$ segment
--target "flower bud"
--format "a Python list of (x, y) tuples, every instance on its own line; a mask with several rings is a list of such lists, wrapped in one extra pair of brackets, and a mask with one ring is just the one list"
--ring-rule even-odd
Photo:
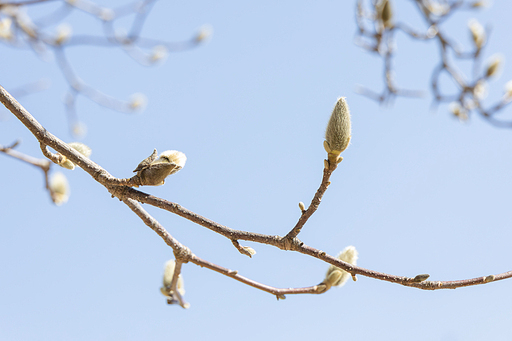
[(209, 25), (203, 25), (199, 30), (195, 38), (195, 40), (197, 43), (202, 42), (210, 38), (213, 33), (213, 28)]
[(69, 198), (69, 187), (68, 182), (64, 174), (60, 172), (55, 172), (52, 176), (49, 181), (49, 187), (52, 200), (57, 206), (59, 206), (67, 202)]
[(134, 171), (140, 179), (141, 185), (158, 186), (164, 184), (166, 177), (179, 171), (185, 165), (186, 157), (184, 153), (173, 150), (165, 151), (156, 159), (157, 151), (155, 149), (152, 155), (141, 162)]
[(485, 31), (482, 25), (475, 19), (471, 19), (468, 24), (473, 42), (478, 49), (481, 49), (485, 43), (486, 39), (486, 36)]
[(389, 0), (382, 0), (378, 8), (378, 16), (382, 23), (385, 28), (391, 28), (393, 25), (392, 18), (393, 20), (393, 14), (390, 2)]
[(488, 78), (494, 76), (496, 76), (500, 69), (500, 67), (502, 63), (503, 58), (500, 56), (493, 56), (491, 59), (491, 60), (486, 69), (486, 71), (485, 76)]
[[(346, 282), (351, 276), (351, 274), (342, 269), (335, 266), (331, 265), (328, 270), (325, 278), (323, 283), (327, 285), (336, 286), (343, 286)], [(354, 246), (348, 246), (336, 257), (343, 261), (351, 264), (356, 265), (358, 257), (358, 253)]]
[(142, 93), (136, 93), (131, 95), (129, 101), (128, 105), (130, 110), (137, 111), (135, 110), (141, 111), (146, 107), (147, 103), (147, 96)]
[(326, 129), (324, 147), (328, 151), (329, 161), (335, 162), (340, 154), (342, 152), (348, 147), (351, 137), (351, 125), (349, 108), (344, 97), (338, 98), (338, 100), (333, 110)]
[(256, 254), (256, 252), (253, 248), (246, 246), (242, 246), (242, 249), (246, 252), (248, 256), (252, 258), (252, 256)]
[[(163, 295), (170, 297), (171, 295), (170, 294), (172, 279), (174, 275), (175, 264), (175, 260), (169, 260), (165, 265), (164, 271), (163, 282), (163, 287), (161, 288), (160, 289)], [(183, 295), (185, 294), (184, 283), (181, 274), (180, 274), (178, 278), (177, 289), (179, 293), (179, 294)]]
[(72, 28), (69, 24), (63, 23), (65, 24), (62, 24), (57, 27), (57, 31), (54, 42), (57, 45), (61, 45), (66, 42), (71, 38), (72, 32)]
[(299, 204), (298, 204), (301, 211), (304, 212), (306, 210), (305, 205), (303, 202), (299, 202)]
[[(72, 142), (67, 145), (76, 150), (83, 155), (87, 157), (91, 156), (91, 148), (84, 144), (79, 142)], [(62, 161), (58, 164), (62, 167), (67, 169), (74, 170), (75, 168), (75, 164), (66, 157), (62, 155)]]

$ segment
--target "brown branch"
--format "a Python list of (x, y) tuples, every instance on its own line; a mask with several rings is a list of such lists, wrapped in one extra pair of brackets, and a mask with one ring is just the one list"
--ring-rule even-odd
[[(287, 294), (294, 294), (305, 293), (316, 294), (324, 292), (325, 288), (319, 285), (305, 288), (278, 289), (254, 281), (239, 275), (236, 271), (230, 270), (201, 259), (191, 253), (189, 249), (184, 246), (171, 236), (157, 221), (144, 211), (138, 202), (150, 204), (177, 214), (226, 237), (230, 240), (248, 240), (274, 246), (284, 250), (291, 250), (314, 257), (325, 262), (336, 266), (348, 272), (353, 276), (357, 274), (381, 280), (426, 290), (449, 289), (487, 283), (512, 277), (512, 271), (470, 279), (454, 281), (424, 281), (418, 282), (418, 277), (408, 277), (391, 275), (359, 267), (342, 261), (319, 250), (306, 245), (296, 238), (291, 238), (267, 235), (235, 230), (214, 222), (182, 207), (175, 203), (170, 202), (122, 185), (127, 183), (129, 179), (116, 179), (100, 166), (76, 151), (44, 129), (21, 105), (0, 86), (0, 101), (28, 128), (41, 144), (50, 146), (86, 171), (97, 181), (104, 185), (115, 196), (119, 198), (128, 206), (173, 249), (177, 260), (184, 262), (188, 261), (228, 276), (243, 283), (273, 294), (280, 298)], [(330, 165), (324, 172), (324, 179), (312, 202), (319, 202), (322, 194), (327, 186), (329, 177), (335, 167)]]
[(320, 186), (314, 196), (308, 208), (304, 211), (296, 224), (293, 228), (284, 238), (288, 240), (291, 240), (297, 237), (303, 227), (311, 216), (315, 213), (319, 206), (322, 198), (330, 183), (329, 179), (333, 171), (337, 168), (337, 164), (330, 162), (326, 160), (329, 167), (324, 167), (322, 180)]

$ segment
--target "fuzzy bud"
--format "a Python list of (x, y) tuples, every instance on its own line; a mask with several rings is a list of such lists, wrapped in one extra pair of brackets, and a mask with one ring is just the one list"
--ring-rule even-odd
[(157, 158), (156, 148), (152, 154), (152, 155), (142, 161), (134, 171), (140, 179), (141, 185), (158, 186), (164, 184), (166, 177), (179, 171), (185, 165), (186, 157), (184, 153), (173, 150), (165, 151)]
[(208, 39), (212, 36), (213, 32), (213, 28), (209, 25), (203, 25), (199, 30), (195, 38), (195, 41), (198, 43), (202, 42)]
[[(175, 261), (173, 260), (169, 260), (165, 265), (164, 271), (163, 282), (163, 287), (161, 288), (160, 289), (163, 295), (170, 297), (171, 296), (170, 291), (172, 289), (171, 286), (173, 275), (174, 277)], [(185, 294), (184, 283), (181, 274), (180, 274), (178, 278), (177, 289), (179, 293), (179, 294), (183, 295)]]
[(142, 111), (146, 106), (148, 101), (147, 100), (147, 96), (142, 93), (136, 93), (131, 95), (128, 104), (130, 110), (135, 111)]
[(64, 174), (60, 172), (55, 172), (52, 176), (49, 181), (49, 187), (52, 200), (57, 206), (59, 206), (67, 202), (69, 198), (69, 192), (70, 194), (68, 182)]
[(486, 36), (485, 31), (482, 25), (475, 19), (471, 19), (468, 24), (473, 42), (478, 49), (481, 49), (485, 43), (486, 39)]
[(57, 32), (54, 41), (56, 45), (61, 45), (68, 41), (71, 37), (72, 33), (72, 27), (68, 24), (62, 24), (57, 27)]
[(256, 252), (253, 248), (246, 246), (242, 246), (242, 248), (248, 256), (252, 258), (252, 256), (256, 254)]
[[(331, 265), (328, 270), (325, 278), (323, 282), (325, 284), (329, 287), (332, 286), (343, 286), (346, 282), (351, 276), (351, 274), (342, 269), (335, 266)], [(336, 257), (343, 261), (351, 264), (356, 265), (358, 257), (358, 253), (354, 246), (348, 246)]]
[[(68, 146), (74, 149), (86, 157), (89, 157), (91, 154), (91, 148), (84, 144), (79, 142), (73, 142), (68, 144)], [(62, 167), (67, 169), (74, 170), (75, 168), (75, 164), (67, 158), (68, 157), (63, 156), (61, 162), (58, 164)]]
[(304, 212), (306, 210), (305, 205), (303, 202), (299, 202), (299, 204), (298, 204), (301, 211)]
[(512, 97), (512, 80), (505, 83), (504, 90), (505, 93), (504, 96), (507, 100), (510, 100)]
[(329, 161), (336, 162), (341, 152), (342, 152), (348, 147), (351, 137), (351, 125), (349, 108), (344, 97), (338, 98), (338, 100), (333, 110), (326, 129), (324, 147), (328, 153)]

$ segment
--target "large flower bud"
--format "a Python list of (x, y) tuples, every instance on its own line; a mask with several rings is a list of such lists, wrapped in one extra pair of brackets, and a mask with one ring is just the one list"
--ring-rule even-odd
[(328, 153), (329, 161), (336, 162), (341, 152), (342, 152), (348, 147), (351, 137), (351, 125), (349, 108), (344, 97), (338, 98), (338, 100), (333, 110), (326, 129), (324, 147)]

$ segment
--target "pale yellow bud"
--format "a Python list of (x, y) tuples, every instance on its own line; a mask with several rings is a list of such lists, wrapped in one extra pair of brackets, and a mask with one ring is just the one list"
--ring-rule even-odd
[(468, 23), (468, 27), (469, 27), (472, 39), (475, 45), (478, 49), (481, 49), (485, 43), (486, 39), (486, 36), (485, 31), (482, 25), (475, 19), (471, 19)]
[(443, 4), (436, 2), (430, 2), (427, 4), (427, 8), (429, 12), (436, 16), (442, 16), (448, 14), (450, 10), (450, 6), (447, 4)]
[[(91, 156), (91, 148), (84, 144), (79, 142), (73, 142), (67, 144), (72, 148), (76, 150), (83, 155), (87, 157)], [(64, 168), (72, 170), (76, 169), (75, 168), (75, 164), (63, 155), (62, 160), (62, 161), (58, 164)]]
[(136, 93), (130, 96), (129, 104), (128, 104), (130, 109), (136, 111), (134, 110), (140, 111), (144, 109), (147, 104), (147, 96), (141, 93)]
[(252, 256), (256, 254), (256, 252), (253, 248), (246, 246), (242, 246), (242, 248), (252, 259)]
[(303, 202), (299, 202), (299, 207), (301, 211), (305, 211), (306, 210), (305, 205)]
[(488, 1), (483, 0), (481, 1), (476, 1), (471, 4), (471, 7), (475, 8), (488, 7), (489, 5)]
[(87, 133), (87, 126), (85, 123), (81, 122), (76, 122), (78, 123), (73, 124), (72, 129), (72, 133), (74, 137), (79, 138), (85, 137)]
[[(343, 286), (346, 282), (351, 276), (351, 274), (342, 269), (335, 266), (331, 265), (328, 270), (325, 278), (323, 283), (327, 285), (336, 286)], [(358, 253), (354, 246), (348, 246), (336, 257), (343, 261), (351, 264), (356, 265), (358, 257)]]
[(505, 95), (504, 93), (505, 98), (509, 99), (512, 98), (512, 80), (511, 80), (507, 82), (504, 87)]
[(54, 41), (56, 45), (60, 45), (66, 42), (71, 38), (72, 32), (72, 27), (68, 24), (62, 24), (57, 27), (57, 32)]
[(449, 106), (450, 110), (454, 116), (459, 118), (460, 121), (466, 121), (468, 118), (468, 114), (467, 109), (461, 106), (459, 102), (451, 102)]
[(163, 45), (158, 45), (154, 47), (153, 48), (150, 57), (151, 62), (154, 62), (161, 61), (167, 58), (168, 54), (168, 48)]
[(65, 176), (60, 172), (55, 172), (51, 177), (49, 181), (49, 187), (52, 200), (57, 206), (59, 206), (67, 202), (70, 194), (68, 182)]
[(104, 21), (109, 21), (113, 20), (115, 16), (115, 12), (111, 9), (107, 8), (102, 8), (99, 13), (98, 15), (99, 19), (103, 20)]
[(0, 20), (0, 39), (10, 40), (13, 36), (12, 25), (12, 20), (9, 16)]
[[(164, 271), (163, 282), (163, 287), (161, 288), (160, 289), (163, 295), (170, 297), (171, 284), (174, 273), (175, 265), (175, 261), (173, 260), (169, 260), (165, 265)], [(184, 283), (181, 273), (178, 277), (177, 288), (177, 292), (178, 290), (179, 294), (184, 295), (185, 294)]]
[(496, 55), (492, 57), (486, 69), (486, 71), (485, 75), (487, 78), (495, 76), (499, 73), (502, 62), (503, 61), (503, 57), (499, 55)]
[(351, 137), (351, 125), (349, 108), (344, 97), (338, 98), (338, 100), (333, 110), (326, 129), (324, 147), (327, 150), (331, 150), (328, 153), (329, 157), (329, 161), (336, 162), (340, 153), (344, 151), (348, 147)]
[(200, 42), (202, 42), (208, 39), (212, 36), (213, 32), (213, 30), (212, 26), (208, 25), (203, 25), (199, 30), (195, 38), (195, 41), (199, 43)]
[(486, 81), (482, 80), (481, 80), (479, 81), (478, 81), (473, 90), (473, 93), (476, 99), (481, 100), (486, 98), (488, 93), (488, 85)]
[(67, 144), (69, 145), (69, 146), (77, 151), (86, 157), (88, 157), (90, 156), (92, 152), (91, 148), (84, 144), (79, 142), (72, 142)]

